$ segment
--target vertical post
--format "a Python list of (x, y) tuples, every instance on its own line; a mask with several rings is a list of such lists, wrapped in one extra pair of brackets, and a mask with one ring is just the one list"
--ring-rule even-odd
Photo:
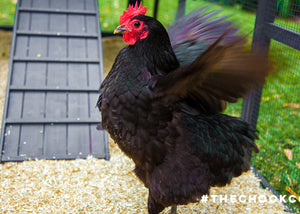
[(155, 0), (154, 9), (154, 13), (153, 17), (156, 18), (157, 18), (158, 9), (159, 1), (160, 0)]
[[(270, 39), (264, 31), (266, 24), (273, 23), (275, 18), (276, 4), (276, 0), (260, 0), (258, 5), (256, 21), (252, 45), (252, 50), (263, 47), (265, 50), (269, 50), (270, 43)], [(258, 116), (260, 102), (262, 90), (262, 87), (261, 87), (251, 93), (244, 99), (242, 111), (242, 116), (241, 114), (242, 119), (249, 123), (254, 127), (256, 127), (257, 120)]]
[[(273, 23), (275, 18), (276, 4), (277, 0), (260, 0), (258, 3), (258, 7), (256, 16), (256, 20), (253, 38), (252, 46), (252, 50), (256, 50), (254, 49), (263, 47), (267, 52), (269, 49), (271, 39), (268, 37), (264, 31), (268, 23)], [(247, 122), (253, 127), (256, 127), (259, 110), (260, 103), (262, 92), (262, 86), (251, 93), (244, 99), (243, 104), (241, 116), (242, 119)], [(249, 150), (249, 155), (251, 158), (251, 150)], [(267, 55), (266, 53), (266, 57), (268, 57)]]
[[(159, 1), (160, 0), (155, 0), (154, 7), (154, 12), (153, 17), (156, 18), (157, 18), (158, 9)], [(142, 0), (133, 0), (129, 0), (128, 3), (128, 5), (135, 5), (136, 3), (136, 1), (137, 1), (139, 5)]]
[(140, 4), (141, 0), (132, 0), (128, 0), (128, 5), (135, 5), (136, 3), (136, 1), (138, 1), (138, 4)]
[(182, 18), (180, 17), (184, 17), (185, 13), (185, 0), (179, 0), (177, 12), (177, 19)]

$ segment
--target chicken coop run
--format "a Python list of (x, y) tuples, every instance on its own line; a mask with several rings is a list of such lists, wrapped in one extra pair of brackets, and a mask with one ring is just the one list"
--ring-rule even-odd
[[(12, 42), (5, 104), (3, 114), (0, 144), (0, 162), (11, 161), (19, 161), (31, 159), (64, 159), (85, 158), (90, 155), (99, 158), (109, 159), (108, 137), (105, 132), (96, 130), (96, 126), (100, 123), (101, 119), (98, 111), (95, 107), (97, 100), (100, 83), (104, 78), (102, 48), (102, 36), (112, 36), (112, 32), (100, 31), (99, 8), (101, 17), (101, 5), (97, 5), (97, 0), (63, 0), (18, 0), (12, 37)], [(275, 62), (276, 72), (262, 88), (258, 88), (247, 96), (243, 101), (235, 105), (240, 105), (237, 115), (258, 129), (260, 138), (258, 142), (260, 153), (252, 156), (253, 170), (261, 180), (261, 185), (265, 188), (269, 188), (275, 196), (284, 195), (300, 195), (300, 189), (300, 95), (300, 0), (209, 0), (201, 2), (206, 6), (217, 5), (218, 9), (226, 8), (229, 12), (221, 15), (227, 15), (240, 23), (241, 32), (250, 36), (252, 49), (263, 46), (269, 50), (269, 58)], [(176, 18), (181, 17), (199, 7), (196, 0), (179, 0), (177, 5)], [(143, 4), (151, 3), (151, 15), (162, 20), (166, 18), (160, 13), (164, 0), (144, 0)], [(287, 212), (300, 211), (300, 200), (292, 204), (283, 203), (287, 206)], [(232, 114), (230, 104), (226, 113)], [(128, 3), (133, 4), (136, 0), (129, 0)], [(238, 14), (234, 14), (236, 10), (242, 11)]]

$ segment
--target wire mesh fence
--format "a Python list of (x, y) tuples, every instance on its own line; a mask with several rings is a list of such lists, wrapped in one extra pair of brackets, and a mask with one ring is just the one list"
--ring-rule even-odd
[(275, 24), (277, 24), (283, 27), (285, 27), (291, 30), (293, 30), (297, 32), (300, 32), (300, 0), (293, 0), (289, 1), (289, 4), (278, 3), (277, 5), (277, 9), (276, 13), (277, 13), (279, 18), (275, 20)]
[[(296, 0), (273, 0), (266, 3), (264, 13), (264, 18), (270, 20), (274, 19), (274, 24), (270, 23), (270, 29), (263, 25), (261, 26), (266, 29), (259, 29), (259, 25), (255, 30), (262, 30), (264, 41), (271, 38), (270, 43), (269, 56), (275, 62), (278, 73), (269, 78), (266, 84), (264, 85), (259, 108), (259, 115), (257, 123), (257, 128), (260, 133), (260, 138), (257, 142), (260, 148), (260, 153), (253, 155), (252, 162), (254, 166), (258, 168), (260, 172), (275, 189), (281, 195), (285, 195), (289, 196), (294, 195), (299, 196), (300, 190), (300, 127), (300, 118), (299, 114), (300, 104), (300, 53), (299, 49), (300, 39), (300, 1)], [(240, 12), (231, 16), (234, 19), (240, 17), (237, 23), (243, 25), (244, 32), (251, 29), (250, 21), (244, 21), (242, 15), (254, 13), (257, 12), (258, 1), (226, 0), (212, 0), (208, 2), (216, 2), (225, 8), (229, 6), (233, 8), (238, 8)], [(289, 204), (295, 212), (300, 212), (300, 203), (298, 201)], [(229, 106), (230, 110), (229, 113), (236, 112), (241, 109)], [(272, 8), (272, 4), (276, 6)], [(275, 41), (280, 40), (281, 42)]]
[[(300, 54), (299, 50), (300, 38), (299, 30), (300, 25), (297, 21), (299, 13), (295, 9), (295, 1), (289, 1), (284, 3), (283, 1), (277, 1), (276, 8), (270, 7), (270, 0), (264, 15), (270, 17), (276, 15), (274, 21), (275, 25), (269, 23), (264, 32), (271, 38), (269, 55), (276, 63), (277, 68), (279, 72), (274, 77), (269, 79), (263, 90), (258, 119), (257, 128), (261, 133), (259, 143), (262, 149), (259, 155), (254, 156), (253, 163), (267, 179), (274, 188), (282, 195), (299, 195), (300, 189), (299, 183), (300, 179), (300, 172), (299, 168), (300, 156), (300, 136), (299, 131), (300, 127), (299, 108), (300, 99), (299, 95), (300, 87)], [(289, 205), (296, 211), (300, 212), (299, 201)]]
[[(261, 148), (259, 155), (254, 155), (252, 161), (253, 165), (257, 167), (262, 175), (266, 177), (270, 184), (282, 195), (299, 195), (300, 189), (299, 183), (300, 177), (299, 162), (300, 156), (299, 147), (300, 131), (299, 127), (300, 121), (299, 116), (300, 64), (300, 55), (298, 51), (288, 46), (271, 39), (270, 53), (275, 60), (280, 60), (281, 66), (278, 74), (268, 80), (264, 87), (261, 100), (258, 119), (257, 128), (260, 132), (260, 139), (258, 142)], [(299, 209), (299, 202), (290, 205), (294, 210)]]

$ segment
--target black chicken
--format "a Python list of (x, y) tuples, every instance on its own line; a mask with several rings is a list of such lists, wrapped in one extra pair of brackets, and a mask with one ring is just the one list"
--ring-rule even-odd
[(255, 152), (259, 152), (253, 140), (257, 138), (256, 131), (240, 119), (221, 114), (225, 101), (234, 102), (239, 98), (244, 96), (254, 86), (263, 84), (266, 76), (271, 69), (271, 65), (263, 54), (246, 52), (241, 45), (244, 41), (235, 35), (235, 30), (230, 27), (230, 22), (223, 22), (224, 18), (210, 19), (215, 13), (210, 13), (200, 17), (204, 10), (192, 14), (176, 22), (169, 30), (169, 35), (160, 22), (151, 17), (145, 16), (146, 7), (135, 5), (128, 8), (120, 18), (120, 26), (116, 28), (115, 32), (123, 32), (123, 38), (129, 45), (120, 51), (110, 72), (101, 85), (100, 96), (97, 104), (102, 114), (102, 128), (107, 130), (118, 145), (136, 164), (134, 172), (149, 190), (148, 205), (148, 210), (150, 214), (158, 213), (166, 207), (198, 201), (203, 194), (208, 194), (211, 186), (223, 186), (231, 182), (232, 177), (238, 176), (249, 169), (249, 161), (245, 151), (247, 147)]

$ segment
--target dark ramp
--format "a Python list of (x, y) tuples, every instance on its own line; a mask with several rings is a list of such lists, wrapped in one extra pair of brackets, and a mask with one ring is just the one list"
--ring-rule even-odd
[(1, 148), (0, 161), (17, 161), (31, 159), (64, 159), (85, 158), (89, 155), (99, 158), (109, 159), (108, 138), (105, 132), (96, 130), (97, 124), (101, 121), (100, 114), (95, 107), (97, 100), (100, 83), (103, 79), (102, 48), (97, 0), (19, 0), (16, 9), (16, 16), (12, 40), (8, 80), (1, 135)]

